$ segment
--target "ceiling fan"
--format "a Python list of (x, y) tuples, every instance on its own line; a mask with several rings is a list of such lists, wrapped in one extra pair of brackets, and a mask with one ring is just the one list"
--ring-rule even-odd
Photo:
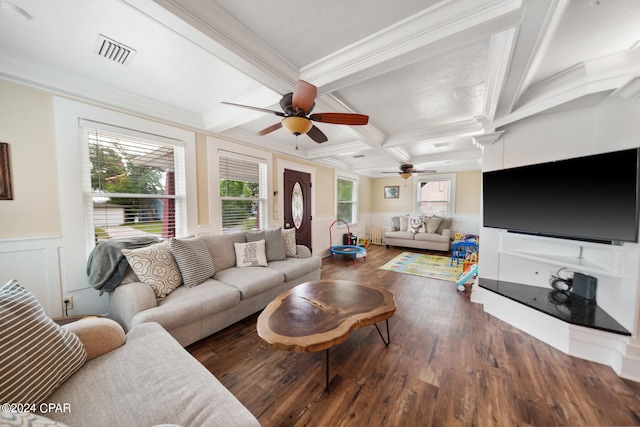
[(266, 135), (282, 127), (297, 136), (302, 134), (306, 134), (317, 143), (327, 142), (327, 136), (311, 122), (317, 122), (347, 125), (366, 125), (368, 121), (368, 116), (360, 114), (348, 113), (311, 113), (315, 105), (315, 99), (317, 95), (317, 87), (303, 80), (298, 80), (292, 93), (285, 94), (280, 101), (282, 112), (268, 109), (226, 102), (224, 104), (240, 107), (273, 114), (284, 118), (280, 121), (258, 132), (259, 135)]
[(415, 173), (435, 173), (438, 171), (434, 170), (416, 170), (412, 164), (403, 164), (399, 167), (400, 171), (398, 172), (382, 172), (385, 173), (395, 173), (399, 174), (402, 178), (407, 179)]

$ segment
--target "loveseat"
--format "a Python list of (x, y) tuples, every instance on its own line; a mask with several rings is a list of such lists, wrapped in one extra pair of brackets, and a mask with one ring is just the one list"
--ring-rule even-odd
[(395, 246), (421, 249), (443, 251), (448, 252), (450, 248), (451, 238), (451, 233), (450, 228), (452, 222), (452, 218), (426, 217), (417, 215), (392, 216), (390, 227), (385, 233), (385, 241), (386, 247)]
[[(162, 288), (168, 280), (156, 280), (152, 274), (133, 282), (118, 285), (110, 295), (110, 317), (115, 320), (128, 332), (145, 323), (156, 322), (169, 332), (183, 347), (225, 328), (262, 309), (279, 294), (301, 283), (320, 279), (321, 258), (312, 257), (309, 248), (292, 243), (290, 230), (271, 229), (264, 231), (238, 232), (220, 235), (209, 235), (188, 239), (172, 239), (170, 251), (165, 247), (163, 252), (172, 254), (183, 282), (164, 296)], [(128, 252), (129, 263), (137, 276), (141, 276), (138, 261), (134, 255)], [(142, 252), (168, 244), (165, 242), (133, 251)], [(147, 266), (141, 270), (154, 271)], [(252, 258), (257, 250), (258, 258)]]
[(33, 295), (14, 280), (0, 287), (0, 360), (2, 374), (0, 381), (0, 425), (16, 426), (149, 427), (157, 425), (247, 427), (260, 425), (256, 418), (200, 363), (194, 358), (167, 332), (158, 323), (147, 323), (134, 327), (126, 336), (121, 326), (108, 318), (85, 318), (61, 327), (45, 314), (42, 307)]

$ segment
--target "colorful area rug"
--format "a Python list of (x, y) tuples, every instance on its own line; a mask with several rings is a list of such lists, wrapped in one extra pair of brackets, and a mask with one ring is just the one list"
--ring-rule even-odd
[(456, 265), (455, 261), (452, 267), (450, 257), (446, 257), (431, 255), (418, 254), (409, 252), (404, 252), (380, 267), (380, 269), (419, 276), (429, 278), (447, 281), (456, 282), (458, 277), (463, 272), (463, 264)]

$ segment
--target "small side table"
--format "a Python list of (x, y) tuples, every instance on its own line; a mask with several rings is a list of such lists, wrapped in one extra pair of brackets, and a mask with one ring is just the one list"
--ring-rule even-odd
[(458, 266), (460, 259), (464, 260), (467, 253), (478, 252), (478, 245), (476, 240), (460, 240), (458, 241), (454, 241), (452, 245), (452, 254), (451, 261), (450, 265), (453, 265), (454, 258)]

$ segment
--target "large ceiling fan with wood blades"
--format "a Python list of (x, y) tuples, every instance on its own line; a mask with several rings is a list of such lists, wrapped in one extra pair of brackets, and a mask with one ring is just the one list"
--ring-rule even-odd
[(382, 172), (385, 173), (395, 173), (399, 174), (402, 178), (407, 179), (414, 174), (419, 173), (435, 173), (438, 171), (434, 170), (416, 170), (412, 164), (403, 164), (399, 167), (400, 171), (398, 172)]
[(280, 101), (282, 112), (268, 109), (227, 102), (223, 102), (223, 104), (235, 106), (277, 115), (284, 118), (280, 121), (258, 132), (259, 135), (265, 135), (283, 127), (290, 132), (297, 136), (302, 134), (306, 134), (317, 143), (322, 143), (327, 141), (326, 135), (311, 122), (316, 122), (346, 125), (366, 125), (368, 121), (368, 116), (360, 114), (348, 113), (311, 113), (315, 105), (315, 99), (317, 95), (317, 87), (303, 80), (298, 80), (292, 93), (285, 94)]

